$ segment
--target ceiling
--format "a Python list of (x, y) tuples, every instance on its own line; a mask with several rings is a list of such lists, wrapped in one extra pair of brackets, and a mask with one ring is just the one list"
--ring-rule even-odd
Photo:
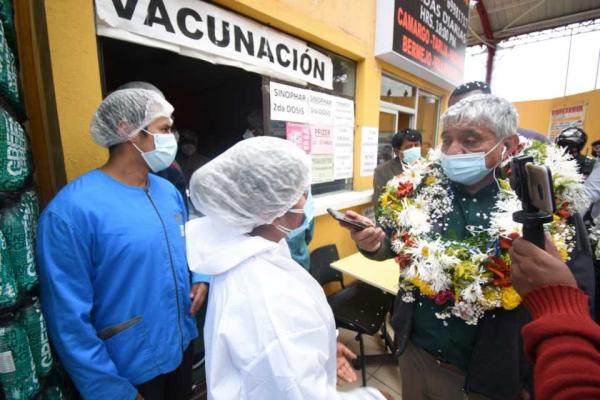
[[(469, 16), (469, 30), (467, 39), (469, 46), (483, 44), (482, 40), (489, 41), (488, 34), (492, 33), (495, 41), (507, 39), (511, 37), (579, 22), (600, 18), (600, 0), (475, 0), (471, 0), (472, 5)], [(486, 9), (491, 31), (486, 33), (476, 6), (476, 2), (482, 2)]]

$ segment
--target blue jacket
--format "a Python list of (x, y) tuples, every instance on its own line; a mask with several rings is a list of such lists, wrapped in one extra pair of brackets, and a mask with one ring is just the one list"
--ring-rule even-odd
[[(123, 184), (99, 170), (94, 170), (73, 181), (60, 191), (41, 216), (36, 246), (41, 288), (41, 301), (51, 340), (63, 364), (85, 399), (133, 399), (137, 392), (134, 386), (177, 368), (181, 361), (183, 351), (197, 334), (194, 318), (190, 316), (190, 275), (186, 259), (184, 225), (187, 217), (182, 197), (171, 183), (153, 174), (148, 175), (148, 190)], [(209, 280), (206, 276), (194, 276), (194, 282)]]

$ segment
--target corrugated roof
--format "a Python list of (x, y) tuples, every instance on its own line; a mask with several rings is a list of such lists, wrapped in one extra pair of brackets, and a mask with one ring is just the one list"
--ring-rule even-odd
[[(495, 40), (507, 39), (511, 37), (579, 22), (600, 18), (600, 0), (478, 0), (485, 5)], [(470, 11), (469, 23), (468, 46), (482, 44), (482, 39), (487, 41), (478, 12), (473, 6)]]

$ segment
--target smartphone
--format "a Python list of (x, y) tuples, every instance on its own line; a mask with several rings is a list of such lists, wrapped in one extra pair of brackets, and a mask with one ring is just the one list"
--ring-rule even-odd
[(525, 164), (526, 170), (529, 199), (532, 205), (539, 210), (547, 213), (552, 214), (556, 211), (555, 206), (551, 172), (548, 167), (531, 163)]
[(334, 210), (330, 208), (327, 208), (327, 212), (335, 219), (343, 224), (347, 225), (354, 229), (362, 230), (366, 228), (371, 227), (371, 225), (358, 221), (348, 218), (344, 213)]

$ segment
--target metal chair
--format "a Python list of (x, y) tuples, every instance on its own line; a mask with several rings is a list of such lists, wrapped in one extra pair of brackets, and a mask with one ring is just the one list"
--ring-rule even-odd
[(357, 333), (356, 339), (359, 343), (360, 353), (354, 363), (354, 367), (361, 370), (363, 386), (366, 386), (366, 364), (395, 361), (393, 354), (364, 355), (363, 334), (373, 336), (381, 330), (387, 348), (392, 349), (392, 344), (388, 337), (385, 327), (385, 319), (394, 298), (384, 293), (380, 290), (363, 282), (357, 281), (348, 286), (344, 286), (342, 273), (332, 268), (331, 263), (339, 259), (338, 251), (335, 245), (327, 245), (316, 249), (310, 254), (310, 274), (322, 285), (334, 282), (339, 282), (342, 288), (327, 297), (333, 312), (337, 327), (347, 329)]

